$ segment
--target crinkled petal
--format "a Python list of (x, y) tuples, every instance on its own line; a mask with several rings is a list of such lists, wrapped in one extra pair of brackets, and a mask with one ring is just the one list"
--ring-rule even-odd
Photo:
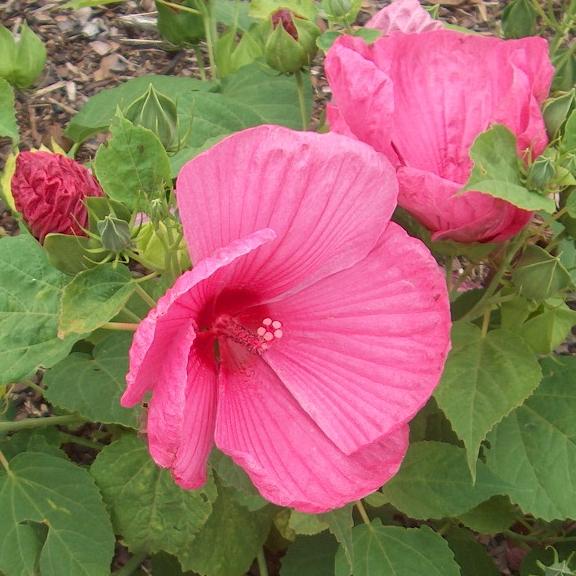
[(277, 239), (229, 269), (228, 285), (249, 285), (265, 298), (270, 298), (353, 264), (365, 256), (375, 244), (382, 228), (386, 225), (396, 204), (397, 184), (394, 171), (387, 161), (364, 144), (338, 135), (294, 131), (278, 126), (261, 126), (234, 134), (189, 162), (180, 173), (177, 186), (178, 204), (192, 260), (197, 261), (221, 246), (261, 228), (271, 228), (277, 233)]
[[(195, 318), (205, 304), (221, 286), (218, 278), (221, 269), (275, 238), (274, 231), (265, 229), (230, 244), (197, 264), (193, 270), (182, 275), (159, 301), (156, 306), (140, 324), (134, 336), (130, 352), (130, 368), (127, 377), (127, 387), (121, 399), (122, 406), (129, 407), (139, 402), (147, 391), (153, 391), (148, 414), (147, 431), (151, 453), (157, 463), (165, 467), (171, 466), (181, 443), (185, 410), (190, 390), (188, 369), (195, 366), (193, 358), (189, 364), (189, 355), (196, 336)], [(211, 367), (198, 365), (195, 378), (209, 381), (214, 378)]]
[(478, 242), (490, 242), (507, 240), (521, 230), (532, 217), (532, 213), (518, 208), (509, 203), (485, 194), (473, 192), (460, 195), (461, 185), (442, 178), (432, 173), (408, 167), (400, 167), (397, 173), (401, 192), (399, 204), (411, 213), (431, 231), (434, 240), (449, 239), (461, 242), (468, 242), (472, 239)]
[(376, 490), (396, 473), (406, 452), (408, 441), (408, 428), (405, 426), (350, 456), (345, 455), (331, 442), (300, 407), (271, 369), (261, 359), (252, 365), (249, 373), (223, 371), (220, 375), (219, 399), (215, 437), (216, 445), (246, 471), (257, 488), (264, 497), (280, 506), (289, 506), (306, 513), (319, 513), (343, 506)]
[(282, 322), (282, 337), (273, 343), (263, 357), (301, 406), (324, 432), (343, 452), (350, 454), (392, 432), (412, 418), (428, 399), (439, 381), (450, 344), (450, 311), (444, 276), (428, 249), (419, 240), (409, 237), (402, 228), (391, 222), (371, 254), (352, 268), (335, 274), (271, 306), (272, 317)]
[(394, 32), (409, 33), (420, 33), (426, 31), (440, 29), (442, 28), (442, 23), (433, 19), (427, 11), (423, 8), (418, 0), (395, 0), (389, 5), (383, 8), (379, 11), (366, 23), (365, 27), (381, 30), (384, 35), (388, 35)]

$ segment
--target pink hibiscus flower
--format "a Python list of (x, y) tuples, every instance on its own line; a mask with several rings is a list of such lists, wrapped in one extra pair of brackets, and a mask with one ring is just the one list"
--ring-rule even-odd
[(422, 8), (418, 0), (396, 0), (379, 11), (366, 23), (366, 27), (380, 30), (385, 35), (389, 35), (394, 32), (409, 33), (418, 33), (431, 30), (442, 29), (442, 23), (432, 18), (428, 12)]
[(444, 30), (411, 34), (395, 33), (368, 46), (360, 38), (344, 37), (337, 41), (326, 56), (326, 72), (333, 94), (333, 104), (328, 113), (332, 130), (354, 136), (386, 155), (396, 168), (400, 187), (398, 203), (419, 219), (433, 234), (434, 239), (451, 239), (462, 242), (489, 242), (505, 240), (518, 232), (531, 219), (531, 214), (501, 200), (476, 192), (457, 195), (468, 179), (472, 168), (469, 152), (475, 137), (495, 123), (504, 124), (517, 136), (519, 154), (531, 149), (532, 156), (540, 154), (548, 142), (539, 104), (547, 97), (553, 73), (546, 41), (538, 37), (507, 41)]
[(427, 248), (389, 220), (396, 203), (397, 185), (393, 167), (366, 145), (338, 135), (295, 132), (278, 126), (263, 126), (237, 133), (192, 160), (181, 170), (177, 185), (178, 205), (194, 269), (182, 275), (140, 324), (133, 341), (123, 406), (133, 406), (151, 390), (147, 427), (150, 453), (158, 465), (170, 468), (179, 486), (196, 489), (206, 481), (206, 461), (214, 444), (244, 468), (263, 496), (276, 503), (312, 513), (330, 510), (374, 491), (396, 473), (408, 446), (408, 422), (430, 396), (439, 379), (449, 346), (449, 306), (443, 277)]

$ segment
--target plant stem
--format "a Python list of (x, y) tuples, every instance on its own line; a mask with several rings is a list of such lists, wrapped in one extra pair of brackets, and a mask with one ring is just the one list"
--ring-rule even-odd
[(208, 7), (203, 7), (202, 11), (202, 15), (206, 37), (206, 41), (209, 60), (211, 74), (213, 78), (218, 78), (218, 73), (215, 60), (214, 51), (214, 46), (213, 29), (211, 19), (210, 11)]
[(149, 555), (145, 552), (139, 552), (141, 553), (136, 553), (118, 570), (114, 572), (112, 576), (131, 576), (147, 557)]
[(201, 49), (199, 45), (195, 44), (193, 47), (194, 52), (196, 57), (196, 61), (200, 72), (200, 77), (202, 81), (206, 81), (206, 73), (205, 68), (204, 61)]
[(482, 329), (481, 336), (483, 338), (485, 338), (488, 332), (489, 328), (491, 314), (491, 310), (487, 309), (484, 313), (482, 325)]
[(370, 520), (365, 508), (361, 500), (359, 500), (355, 502), (356, 506), (364, 523), (369, 526), (371, 526)]
[(64, 415), (60, 416), (56, 416), (35, 418), (29, 418), (17, 421), (5, 422), (0, 422), (0, 433), (14, 432), (26, 429), (31, 429), (54, 425), (77, 424), (84, 422), (85, 419), (77, 415)]
[(0, 463), (4, 469), (5, 469), (8, 474), (11, 474), (11, 472), (8, 461), (0, 449)]
[(105, 329), (111, 330), (128, 331), (134, 331), (138, 328), (139, 324), (135, 323), (115, 322), (108, 322), (100, 326), (100, 328)]
[(135, 290), (138, 295), (152, 308), (156, 306), (156, 302), (139, 284), (135, 284)]
[(85, 438), (77, 436), (64, 432), (60, 432), (60, 436), (62, 440), (62, 443), (74, 443), (79, 445), (84, 446), (97, 450), (102, 450), (104, 446), (103, 445)]
[(42, 387), (35, 383), (29, 380), (22, 381), (22, 385), (23, 384), (27, 387), (32, 389), (38, 393), (42, 395), (46, 391)]
[(305, 132), (308, 128), (308, 124), (306, 107), (304, 91), (304, 85), (302, 73), (299, 69), (295, 74), (299, 103), (302, 124), (302, 128)]
[(260, 576), (269, 576), (266, 560), (263, 547), (262, 549), (261, 547), (257, 555), (257, 562)]

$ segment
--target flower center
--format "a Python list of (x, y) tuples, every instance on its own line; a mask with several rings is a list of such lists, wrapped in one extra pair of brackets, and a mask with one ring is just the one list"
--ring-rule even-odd
[(212, 325), (212, 333), (217, 337), (223, 337), (243, 346), (251, 352), (260, 354), (268, 349), (270, 345), (273, 341), (278, 340), (283, 337), (282, 322), (266, 317), (256, 331), (247, 328), (235, 319), (228, 315), (220, 315)]

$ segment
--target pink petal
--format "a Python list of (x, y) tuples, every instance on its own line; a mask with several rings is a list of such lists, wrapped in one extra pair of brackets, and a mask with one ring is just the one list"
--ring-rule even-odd
[[(130, 352), (130, 368), (127, 378), (127, 387), (121, 399), (122, 406), (129, 407), (139, 402), (147, 391), (152, 390), (153, 394), (148, 413), (147, 430), (151, 455), (159, 465), (166, 467), (171, 466), (181, 443), (186, 404), (189, 393), (189, 370), (195, 365), (194, 357), (189, 361), (190, 351), (196, 336), (194, 320), (204, 305), (222, 285), (219, 279), (221, 269), (275, 238), (274, 231), (264, 229), (257, 232), (246, 238), (234, 242), (197, 264), (193, 270), (182, 275), (158, 302), (156, 306), (140, 324), (135, 334)], [(209, 366), (199, 366), (195, 370), (196, 378), (213, 381), (214, 377)]]
[(384, 35), (388, 35), (394, 32), (409, 33), (418, 33), (442, 28), (441, 22), (433, 19), (427, 11), (423, 8), (418, 0), (395, 0), (389, 5), (383, 8), (379, 11), (366, 23), (365, 27), (370, 28), (378, 29), (382, 31)]
[(347, 455), (391, 432), (412, 418), (428, 399), (439, 381), (449, 348), (450, 312), (445, 280), (438, 265), (424, 244), (408, 235), (392, 222), (371, 254), (353, 267), (326, 278), (296, 294), (271, 305), (271, 316), (282, 322), (282, 337), (271, 345), (263, 357), (293, 396), (327, 436)]
[(344, 455), (322, 432), (298, 405), (269, 367), (260, 359), (252, 367), (249, 375), (237, 372), (231, 373), (223, 372), (220, 377), (220, 391), (215, 438), (217, 446), (245, 470), (262, 495), (278, 505), (292, 507), (303, 512), (317, 513), (340, 507), (351, 501), (361, 498), (378, 488), (396, 473), (405, 454), (408, 444), (408, 428), (404, 426), (388, 436), (350, 456)]
[(177, 186), (178, 203), (192, 259), (197, 261), (221, 246), (261, 228), (272, 228), (277, 234), (277, 240), (246, 258), (231, 269), (227, 281), (229, 285), (249, 285), (265, 298), (272, 297), (351, 265), (366, 255), (372, 248), (395, 207), (397, 189), (394, 171), (386, 160), (362, 143), (336, 135), (294, 131), (278, 126), (261, 126), (234, 134), (189, 162), (180, 173)]

